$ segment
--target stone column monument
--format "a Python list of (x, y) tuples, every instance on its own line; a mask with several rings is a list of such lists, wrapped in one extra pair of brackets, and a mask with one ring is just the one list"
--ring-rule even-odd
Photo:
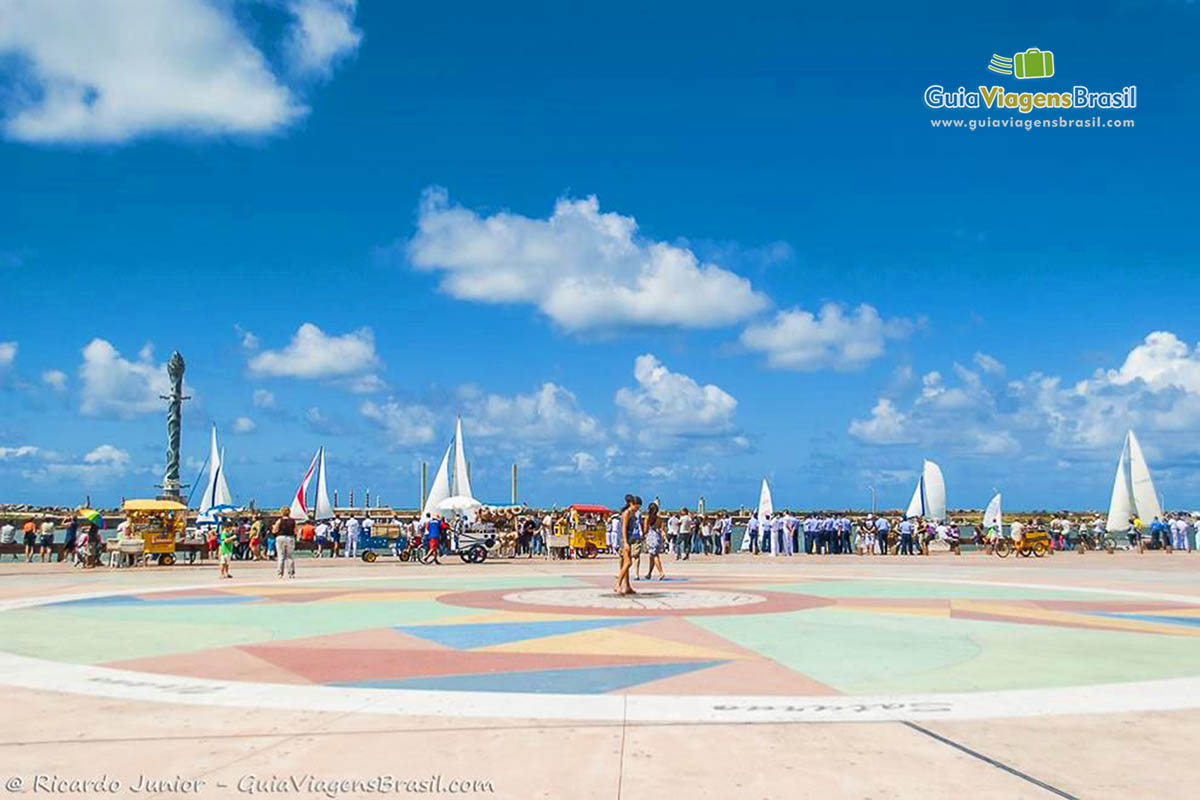
[(174, 351), (167, 364), (168, 375), (171, 382), (171, 393), (160, 397), (168, 401), (166, 467), (162, 485), (163, 493), (159, 499), (182, 501), (180, 475), (180, 454), (182, 401), (188, 398), (182, 394), (183, 380), (186, 365), (180, 352)]

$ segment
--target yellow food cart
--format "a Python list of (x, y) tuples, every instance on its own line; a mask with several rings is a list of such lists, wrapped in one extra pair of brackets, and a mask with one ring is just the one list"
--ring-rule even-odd
[(607, 547), (607, 521), (613, 512), (603, 505), (575, 504), (569, 507), (570, 533), (569, 545), (575, 556), (581, 558), (595, 558), (599, 552)]
[(129, 523), (129, 536), (140, 537), (144, 544), (144, 552), (146, 556), (156, 556), (159, 564), (169, 566), (175, 563), (176, 540), (182, 538), (186, 530), (188, 510), (184, 504), (167, 500), (127, 500), (123, 506), (123, 510)]

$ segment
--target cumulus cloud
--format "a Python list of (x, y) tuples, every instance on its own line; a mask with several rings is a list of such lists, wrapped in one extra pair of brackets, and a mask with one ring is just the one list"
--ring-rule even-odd
[(576, 395), (554, 382), (546, 382), (530, 394), (505, 395), (478, 392), (470, 386), (459, 392), (465, 416), (464, 423), (476, 437), (501, 437), (527, 444), (595, 442), (602, 437), (602, 427), (599, 421), (580, 407)]
[(256, 428), (256, 424), (251, 418), (244, 416), (240, 416), (235, 419), (231, 428), (235, 434), (245, 434), (253, 432)]
[(81, 382), (80, 399), (80, 412), (90, 416), (117, 416), (126, 418), (145, 413), (160, 412), (165, 408), (161, 396), (169, 393), (170, 387), (166, 363), (155, 363), (151, 345), (143, 347), (135, 361), (127, 359), (108, 341), (96, 337), (82, 351), (83, 360), (79, 368)]
[(434, 437), (435, 416), (431, 410), (423, 405), (402, 403), (390, 398), (387, 402), (364, 401), (359, 407), (361, 415), (382, 429), (389, 444), (395, 447), (405, 447), (429, 443)]
[[(32, 142), (122, 142), (145, 135), (177, 131), (195, 135), (264, 134), (279, 130), (309, 111), (272, 70), (267, 58), (250, 39), (231, 3), (212, 0), (11, 0), (5, 4), (0, 33), (0, 54), (14, 57), (14, 84), (6, 94), (4, 129), (10, 138)], [(300, 33), (293, 33), (289, 50), (319, 66), (322, 58), (332, 59), (351, 45), (328, 32), (327, 19), (308, 6), (340, 5), (344, 14), (352, 16), (354, 8), (335, 3), (292, 3)]]
[(129, 471), (131, 459), (128, 452), (109, 444), (103, 444), (90, 451), (78, 461), (63, 460), (56, 454), (35, 448), (35, 455), (43, 459), (43, 463), (36, 467), (24, 470), (22, 474), (26, 479), (37, 482), (64, 480), (75, 482), (87, 487), (106, 483), (121, 477)]
[(14, 341), (12, 342), (0, 342), (0, 373), (2, 373), (10, 368), (15, 361), (18, 349), (18, 343)]
[(802, 371), (812, 371), (829, 368), (837, 370), (854, 370), (883, 355), (887, 340), (909, 335), (918, 323), (905, 319), (884, 320), (873, 306), (863, 304), (851, 311), (836, 303), (825, 303), (818, 315), (796, 308), (778, 312), (772, 320), (749, 325), (741, 334), (740, 341), (748, 349), (764, 353), (769, 367)]
[(912, 440), (906, 429), (908, 420), (907, 415), (900, 412), (889, 398), (880, 398), (872, 409), (869, 417), (861, 420), (857, 419), (851, 421), (849, 433), (861, 441), (873, 444), (895, 444), (910, 443)]
[(424, 193), (418, 213), (418, 232), (407, 244), (408, 259), (415, 268), (442, 274), (441, 289), (456, 298), (486, 303), (529, 303), (567, 330), (609, 329), (625, 325), (701, 328), (728, 325), (745, 319), (768, 305), (767, 298), (754, 290), (748, 280), (715, 264), (701, 262), (689, 248), (639, 237), (635, 219), (612, 212), (601, 212), (596, 197), (558, 200), (551, 215), (544, 219), (503, 212), (484, 217), (461, 206), (451, 205), (444, 189), (430, 189)]
[(67, 375), (62, 371), (53, 369), (42, 372), (41, 379), (44, 384), (57, 392), (66, 391)]
[(362, 31), (353, 26), (358, 0), (290, 0), (288, 7), (294, 16), (286, 44), (286, 51), (291, 69), (298, 74), (328, 79), (335, 64), (357, 50), (363, 36)]
[(571, 455), (568, 463), (551, 466), (546, 471), (551, 474), (589, 476), (597, 472), (600, 466), (596, 457), (585, 451), (577, 451)]
[(652, 354), (644, 354), (635, 359), (634, 372), (636, 387), (621, 387), (614, 396), (620, 421), (618, 430), (627, 437), (634, 437), (645, 446), (663, 446), (682, 438), (708, 438), (732, 435), (736, 432), (733, 419), (738, 400), (715, 384), (701, 384), (688, 375), (671, 371)]
[(1119, 367), (1096, 369), (1090, 377), (1073, 382), (1037, 371), (1021, 378), (1006, 380), (1004, 364), (989, 356), (975, 355), (976, 370), (954, 363), (949, 376), (935, 370), (924, 374), (906, 406), (889, 397), (881, 397), (867, 417), (850, 421), (849, 433), (867, 444), (915, 443), (977, 454), (1012, 454), (1020, 451), (1065, 453), (1073, 459), (1107, 458), (1119, 445), (1126, 430), (1133, 427), (1149, 442), (1155, 433), (1170, 434), (1157, 438), (1159, 451), (1169, 456), (1200, 456), (1200, 445), (1179, 433), (1194, 431), (1200, 424), (1200, 346), (1190, 346), (1171, 332), (1152, 332), (1128, 353)]
[(375, 349), (373, 334), (369, 328), (364, 328), (342, 335), (328, 335), (312, 322), (306, 322), (300, 326), (287, 346), (278, 350), (264, 350), (251, 357), (248, 363), (249, 373), (258, 376), (290, 377), (308, 379), (340, 378), (348, 376), (361, 376), (381, 364)]

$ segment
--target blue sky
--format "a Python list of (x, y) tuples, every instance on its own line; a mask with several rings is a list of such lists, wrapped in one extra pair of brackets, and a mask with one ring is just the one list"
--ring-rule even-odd
[[(982, 12), (959, 4), (741, 4), (738, 14), (693, 4), (470, 4), (454, 8), (347, 0), (171, 0), (134, 13), (115, 3), (0, 3), (0, 270), (7, 316), (0, 343), (0, 501), (108, 503), (153, 492), (163, 464), (162, 366), (174, 348), (188, 359), (184, 477), (197, 474), (214, 421), (228, 450), (228, 476), (237, 500), (277, 505), (288, 497), (318, 444), (327, 446), (331, 486), (414, 505), (422, 459), (434, 467), (461, 412), (479, 496), (507, 501), (509, 463), (520, 463), (525, 502), (615, 501), (628, 490), (672, 503), (752, 504), (763, 475), (774, 483), (777, 503), (803, 508), (867, 504), (873, 484), (883, 505), (903, 506), (923, 457), (942, 463), (951, 506), (982, 506), (995, 486), (1011, 508), (1104, 507), (1125, 428), (1137, 429), (1168, 508), (1200, 506), (1200, 353), (1197, 349), (1197, 6), (1186, 2), (993, 3)], [(931, 111), (921, 99), (929, 84), (1031, 91), (1138, 87), (1138, 107), (1095, 113), (1136, 123), (1132, 129), (933, 130), (931, 119), (1022, 118), (1013, 111)], [(1055, 78), (1021, 81), (987, 72), (988, 58), (1032, 47), (1055, 52)]]

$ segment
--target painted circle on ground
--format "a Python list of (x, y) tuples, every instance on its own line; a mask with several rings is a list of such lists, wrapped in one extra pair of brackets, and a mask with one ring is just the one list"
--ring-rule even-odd
[(441, 603), (452, 606), (513, 612), (559, 613), (584, 616), (627, 617), (714, 616), (752, 614), (778, 614), (831, 605), (833, 600), (803, 593), (770, 591), (754, 588), (739, 589), (725, 586), (677, 588), (668, 584), (644, 585), (631, 595), (617, 595), (605, 581), (591, 587), (560, 587), (512, 590), (486, 590), (447, 594), (437, 599)]
[(720, 609), (766, 603), (767, 597), (757, 593), (698, 589), (642, 589), (631, 595), (622, 596), (605, 589), (571, 589), (540, 589), (515, 592), (503, 596), (504, 602), (528, 605), (626, 611), (632, 609), (645, 613), (668, 611), (694, 611)]
[[(0, 684), (126, 699), (225, 706), (466, 717), (721, 722), (949, 719), (1199, 708), (1200, 699), (1200, 598), (1151, 592), (926, 576), (915, 578), (807, 574), (785, 582), (774, 575), (708, 576), (680, 585), (643, 585), (642, 597), (620, 598), (609, 593), (607, 577), (534, 575), (496, 577), (374, 576), (159, 587), (0, 601)], [(613, 605), (634, 598), (646, 606)]]

